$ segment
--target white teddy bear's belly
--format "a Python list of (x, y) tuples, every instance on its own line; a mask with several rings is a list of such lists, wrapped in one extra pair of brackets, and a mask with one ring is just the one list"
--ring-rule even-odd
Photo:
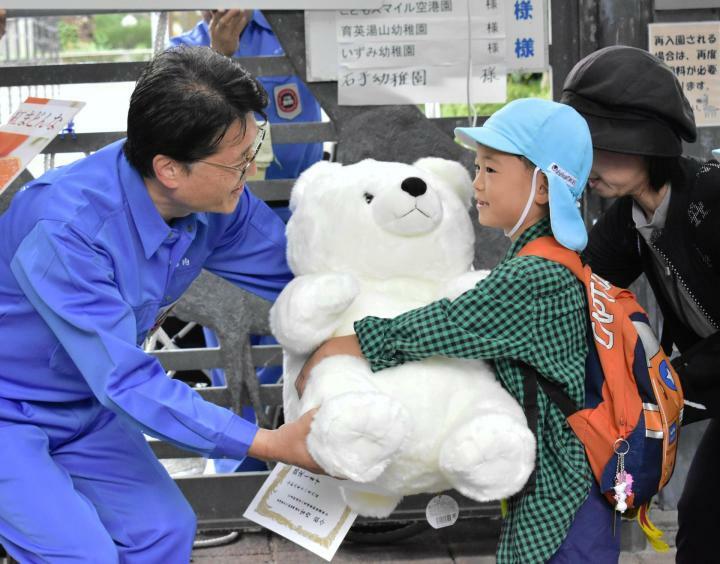
[(354, 332), (353, 327), (354, 322), (368, 316), (388, 318), (393, 318), (408, 311), (422, 307), (434, 301), (438, 297), (439, 283), (421, 282), (415, 280), (391, 279), (383, 281), (360, 281), (360, 292), (348, 309), (343, 314), (334, 336), (350, 334)]

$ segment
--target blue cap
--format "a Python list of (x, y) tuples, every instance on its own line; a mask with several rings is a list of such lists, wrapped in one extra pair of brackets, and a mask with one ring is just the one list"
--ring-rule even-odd
[(480, 127), (455, 128), (455, 136), (465, 145), (474, 149), (480, 144), (499, 151), (525, 156), (546, 174), (549, 184), (549, 202), (552, 231), (557, 241), (564, 246), (575, 251), (582, 251), (587, 243), (587, 232), (577, 203), (586, 185), (592, 164), (593, 150), (589, 128), (583, 117), (570, 106), (542, 99), (526, 98), (510, 102), (494, 114)]
[(720, 148), (712, 151), (713, 156), (719, 161), (720, 161)]

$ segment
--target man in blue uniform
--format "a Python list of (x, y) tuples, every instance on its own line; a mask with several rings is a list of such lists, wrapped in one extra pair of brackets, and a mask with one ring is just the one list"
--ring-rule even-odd
[(132, 95), (128, 117), (128, 137), (75, 163), (49, 172), (22, 189), (0, 220), (0, 544), (20, 562), (189, 562), (195, 527), (194, 513), (148, 446), (142, 431), (205, 456), (241, 458), (248, 453), (263, 459), (276, 459), (318, 470), (304, 446), (312, 415), (274, 431), (261, 430), (228, 410), (205, 401), (185, 383), (167, 378), (159, 363), (139, 348), (146, 336), (204, 267), (263, 298), (273, 299), (291, 276), (285, 260), (284, 226), (274, 213), (243, 186), (265, 133), (254, 117), (262, 114), (268, 97), (258, 82), (235, 62), (206, 48), (181, 48), (164, 52), (147, 66)]
[[(197, 45), (210, 46), (224, 55), (240, 57), (281, 55), (285, 53), (265, 17), (257, 10), (220, 10), (204, 13), (205, 19), (199, 22), (192, 30), (169, 40), (174, 45)], [(268, 93), (270, 102), (266, 110), (268, 121), (272, 124), (281, 123), (316, 122), (321, 120), (320, 106), (304, 83), (296, 76), (264, 76), (258, 78)], [(322, 143), (302, 143), (298, 144), (273, 144), (274, 160), (267, 170), (265, 177), (269, 179), (297, 178), (301, 172), (322, 158)]]

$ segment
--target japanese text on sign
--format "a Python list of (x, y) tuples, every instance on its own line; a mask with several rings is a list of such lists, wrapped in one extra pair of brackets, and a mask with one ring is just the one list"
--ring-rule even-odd
[(339, 95), (340, 104), (450, 102), (467, 102), (468, 66), (471, 70), (470, 92), (473, 102), (505, 102), (507, 69), (531, 69), (546, 65), (545, 5), (543, 0), (459, 0), (430, 2), (411, 0), (383, 2), (377, 9), (338, 10), (335, 19), (336, 29)]
[(720, 22), (697, 22), (687, 23), (649, 24), (649, 49), (651, 53), (666, 63), (674, 72), (681, 84), (684, 92), (693, 108), (696, 124), (700, 126), (720, 125), (720, 80), (718, 73), (720, 38)]
[(25, 100), (10, 118), (8, 122), (0, 127), (0, 193), (7, 189), (13, 181), (17, 178), (33, 159), (37, 155), (48, 145), (57, 134), (61, 133), (68, 123), (85, 104), (81, 102), (67, 101), (30, 97)]

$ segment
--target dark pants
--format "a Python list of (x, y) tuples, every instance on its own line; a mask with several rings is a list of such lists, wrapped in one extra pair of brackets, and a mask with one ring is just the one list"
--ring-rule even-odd
[(676, 563), (681, 564), (701, 564), (718, 562), (717, 543), (718, 526), (720, 522), (720, 421), (712, 420), (704, 434), (689, 469), (683, 493), (678, 504), (678, 516), (679, 530), (676, 538), (677, 550)]
[(582, 563), (605, 564), (617, 564), (620, 552), (620, 521), (618, 516), (615, 532), (613, 532), (613, 510), (609, 503), (600, 493), (598, 485), (594, 484), (586, 500), (575, 515), (573, 522), (563, 542), (560, 547), (548, 562), (548, 564), (577, 564)]

